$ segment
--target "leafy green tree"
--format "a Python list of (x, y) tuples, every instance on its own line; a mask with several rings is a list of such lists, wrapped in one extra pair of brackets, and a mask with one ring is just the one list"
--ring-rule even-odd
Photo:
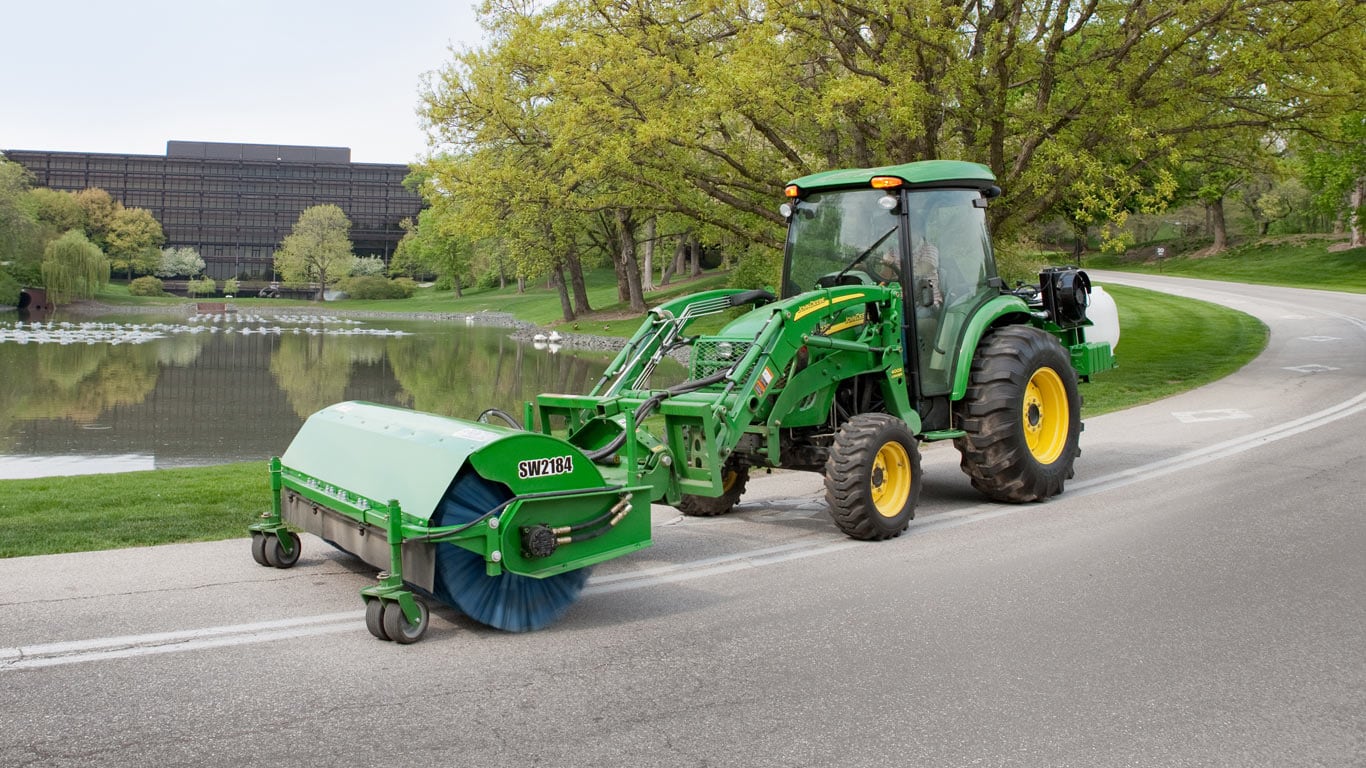
[(38, 221), (50, 229), (55, 235), (74, 229), (85, 231), (87, 225), (85, 209), (74, 193), (38, 187), (30, 190), (29, 197), (33, 212)]
[(317, 299), (321, 300), (326, 289), (346, 276), (353, 262), (353, 247), (349, 236), (350, 222), (339, 206), (328, 204), (308, 207), (300, 215), (290, 235), (286, 236), (281, 247), (275, 254), (275, 267), (287, 282), (318, 282), (319, 288)]
[(160, 264), (161, 258), (160, 248), (165, 239), (162, 227), (149, 210), (138, 208), (126, 208), (120, 207), (113, 215), (106, 235), (107, 251), (113, 269), (123, 271), (129, 280), (134, 273), (147, 274), (155, 271)]
[(29, 199), (32, 177), (22, 166), (0, 158), (0, 264), (23, 262), (38, 262), (42, 253), (39, 224), (32, 211)]
[[(990, 210), (998, 238), (1066, 209), (1078, 220), (1121, 222), (1130, 211), (1159, 209), (1178, 196), (1176, 172), (1210, 138), (1236, 131), (1258, 143), (1271, 131), (1296, 131), (1342, 111), (1363, 88), (1344, 51), (1362, 50), (1366, 6), (1334, 0), (1195, 0), (1157, 5), (1145, 0), (1093, 0), (1083, 3), (1039, 3), (1026, 0), (958, 4), (927, 0), (879, 0), (858, 4), (821, 0), (732, 5), (693, 0), (630, 4), (607, 0), (563, 0), (554, 4), (492, 3), (483, 6), (488, 45), (460, 53), (428, 83), (422, 110), (439, 154), (429, 165), (437, 187), (459, 197), (467, 228), (503, 229), (519, 218), (560, 220), (586, 214), (612, 219), (629, 210), (632, 220), (616, 220), (618, 257), (628, 248), (622, 234), (656, 214), (687, 219), (703, 242), (718, 242), (721, 234), (771, 248), (780, 240), (774, 196), (788, 178), (834, 167), (873, 166), (946, 156), (977, 161), (992, 167), (1006, 193)], [(533, 259), (515, 254), (521, 274), (552, 271), (544, 252)]]
[(1329, 126), (1319, 138), (1306, 141), (1304, 162), (1306, 182), (1315, 194), (1315, 203), (1321, 209), (1346, 221), (1351, 230), (1350, 248), (1366, 245), (1366, 111), (1359, 110), (1344, 115), (1337, 124)]
[(107, 247), (107, 235), (118, 213), (123, 207), (121, 203), (113, 198), (106, 190), (92, 187), (73, 193), (83, 212), (84, 230), (90, 240), (102, 249)]
[(45, 286), (54, 303), (64, 303), (74, 298), (90, 298), (109, 281), (110, 269), (109, 261), (98, 247), (77, 230), (72, 230), (48, 244), (45, 250), (42, 271)]

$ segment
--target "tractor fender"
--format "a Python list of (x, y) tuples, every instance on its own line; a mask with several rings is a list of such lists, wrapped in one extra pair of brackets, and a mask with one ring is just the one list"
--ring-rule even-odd
[(1030, 313), (1028, 305), (1021, 298), (1011, 295), (1000, 295), (990, 299), (975, 311), (964, 327), (954, 369), (954, 384), (951, 397), (952, 401), (959, 401), (966, 395), (974, 357), (983, 337), (994, 328), (1006, 325), (1029, 323)]

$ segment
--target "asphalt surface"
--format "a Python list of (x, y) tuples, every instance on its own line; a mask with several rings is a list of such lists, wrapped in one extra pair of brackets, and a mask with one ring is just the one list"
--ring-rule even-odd
[(1064, 495), (1041, 505), (984, 504), (957, 468), (957, 453), (945, 444), (925, 450), (923, 500), (908, 536), (878, 544), (843, 539), (826, 516), (819, 476), (793, 473), (756, 476), (739, 510), (723, 519), (693, 519), (656, 506), (655, 547), (598, 567), (583, 597), (562, 621), (538, 633), (511, 635), (481, 627), (438, 607), (425, 640), (409, 647), (377, 641), (365, 631), (358, 592), (374, 572), (310, 539), (299, 566), (285, 572), (254, 565), (246, 540), (0, 560), (0, 766), (480, 765), (491, 766), (1366, 766), (1366, 500), (1366, 296), (1093, 273), (1098, 282), (1134, 284), (1226, 304), (1260, 317), (1272, 330), (1267, 352), (1226, 380), (1147, 406), (1087, 420), (1076, 477)]

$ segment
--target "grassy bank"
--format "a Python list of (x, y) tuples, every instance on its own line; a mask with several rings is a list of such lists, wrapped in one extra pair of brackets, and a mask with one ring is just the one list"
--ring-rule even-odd
[(96, 550), (174, 542), (204, 541), (245, 536), (245, 526), (271, 506), (267, 465), (265, 460), (208, 467), (172, 469), (115, 474), (0, 481), (0, 557)]
[(1155, 258), (1154, 248), (1139, 249), (1124, 255), (1103, 254), (1086, 257), (1084, 267), (1260, 284), (1362, 293), (1366, 293), (1366, 248), (1330, 251), (1331, 240), (1319, 237), (1301, 236), (1240, 246), (1214, 256), (1206, 256), (1172, 253), (1161, 259)]
[[(173, 542), (212, 540), (244, 536), (247, 523), (270, 507), (265, 457), (262, 462), (120, 474), (0, 481), (0, 557), (92, 550)], [(1266, 328), (1254, 319), (1225, 308), (1131, 288), (1115, 287), (1108, 289), (1119, 303), (1123, 333), (1119, 349), (1120, 369), (1099, 375), (1083, 388), (1088, 416), (1147, 402), (1215, 380), (1241, 367), (1261, 350), (1266, 340)], [(633, 329), (634, 320), (617, 324)]]
[[(476, 315), (482, 312), (509, 313), (522, 320), (541, 326), (601, 335), (628, 336), (638, 327), (639, 318), (631, 313), (628, 306), (618, 300), (615, 273), (610, 270), (593, 270), (585, 274), (586, 289), (593, 312), (573, 322), (564, 322), (557, 291), (543, 283), (532, 284), (520, 295), (513, 284), (506, 288), (476, 288), (463, 291), (459, 299), (450, 291), (437, 291), (431, 287), (419, 288), (412, 298), (387, 300), (345, 300), (325, 303), (293, 299), (265, 299), (249, 296), (226, 299), (214, 297), (203, 300), (228, 303), (243, 311), (297, 309), (312, 311), (354, 311), (372, 313), (429, 313)], [(668, 284), (646, 294), (646, 305), (654, 306), (678, 296), (726, 286), (730, 273), (713, 270), (694, 278), (676, 278)], [(98, 302), (115, 307), (165, 306), (169, 309), (184, 306), (195, 300), (174, 296), (146, 298), (130, 296), (126, 284), (109, 284), (95, 297)]]

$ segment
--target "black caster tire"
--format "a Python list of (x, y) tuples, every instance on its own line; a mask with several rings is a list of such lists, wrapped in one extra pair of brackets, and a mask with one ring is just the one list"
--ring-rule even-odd
[(388, 637), (399, 644), (410, 644), (419, 641), (425, 633), (429, 622), (429, 614), (427, 606), (419, 599), (416, 603), (420, 612), (419, 621), (415, 624), (409, 623), (398, 601), (385, 601), (383, 611), (383, 629)]
[(265, 551), (266, 541), (268, 537), (264, 534), (257, 532), (253, 532), (251, 536), (251, 553), (254, 561), (260, 565), (266, 567), (272, 567), (272, 565), (266, 556)]
[(377, 598), (369, 598), (366, 602), (366, 627), (373, 636), (384, 641), (392, 640), (385, 630), (383, 621), (385, 602)]
[(299, 560), (301, 553), (301, 542), (297, 534), (286, 531), (281, 535), (290, 537), (290, 550), (286, 551), (279, 536), (267, 536), (264, 548), (264, 554), (268, 563), (276, 568), (285, 569), (293, 567)]

